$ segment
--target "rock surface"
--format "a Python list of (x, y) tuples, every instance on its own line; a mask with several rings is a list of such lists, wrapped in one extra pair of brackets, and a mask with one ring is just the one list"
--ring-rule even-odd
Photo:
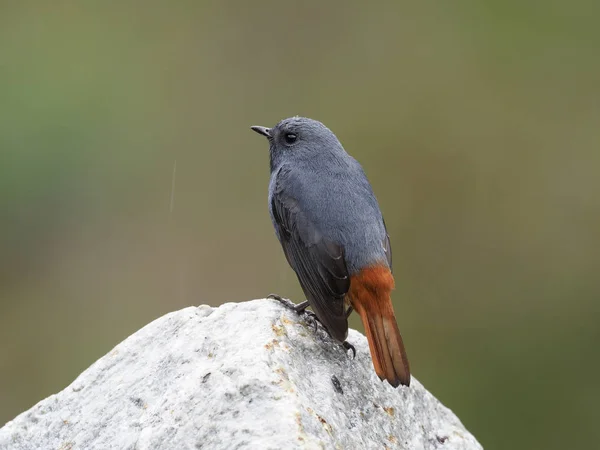
[(61, 449), (282, 449), (303, 448), (370, 449), (481, 449), (480, 445), (453, 413), (438, 401), (413, 377), (410, 388), (395, 389), (379, 380), (373, 370), (366, 338), (352, 329), (348, 339), (357, 349), (355, 360), (322, 332), (316, 334), (303, 319), (272, 300), (257, 300), (238, 304), (230, 303), (214, 308), (208, 306), (190, 307), (159, 318), (125, 340), (85, 371), (66, 389), (45, 399), (0, 429), (0, 449)]

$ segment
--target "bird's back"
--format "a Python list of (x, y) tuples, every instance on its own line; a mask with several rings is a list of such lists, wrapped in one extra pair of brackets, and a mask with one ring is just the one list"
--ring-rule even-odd
[(361, 166), (355, 159), (346, 154), (344, 159), (321, 161), (315, 160), (282, 166), (273, 172), (272, 182), (279, 180), (280, 185), (285, 194), (295, 199), (308, 220), (314, 225), (325, 238), (341, 245), (344, 249), (344, 255), (349, 273), (353, 274), (365, 267), (375, 264), (387, 264), (386, 252), (383, 243), (386, 238), (386, 232), (379, 206), (371, 187)]

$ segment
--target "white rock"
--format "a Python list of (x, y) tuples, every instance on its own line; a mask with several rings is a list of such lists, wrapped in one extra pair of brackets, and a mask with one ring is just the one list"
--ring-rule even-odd
[(190, 307), (159, 318), (125, 340), (85, 371), (66, 389), (45, 399), (0, 429), (0, 449), (139, 449), (291, 449), (295, 448), (378, 449), (481, 449), (480, 445), (453, 413), (438, 401), (413, 378), (410, 388), (394, 388), (378, 379), (373, 369), (365, 336), (351, 329), (348, 340), (357, 348), (355, 360), (337, 344), (320, 332), (316, 335), (303, 319), (272, 300), (256, 300), (239, 304), (229, 303), (214, 309), (208, 306)]

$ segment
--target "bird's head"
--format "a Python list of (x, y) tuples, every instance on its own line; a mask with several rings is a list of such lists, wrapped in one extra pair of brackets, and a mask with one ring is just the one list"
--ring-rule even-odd
[(251, 126), (252, 130), (266, 137), (269, 141), (271, 158), (271, 169), (278, 167), (282, 163), (288, 161), (319, 158), (320, 156), (329, 154), (339, 156), (346, 155), (343, 147), (333, 132), (320, 122), (309, 118), (295, 116), (283, 120), (271, 128), (260, 126)]

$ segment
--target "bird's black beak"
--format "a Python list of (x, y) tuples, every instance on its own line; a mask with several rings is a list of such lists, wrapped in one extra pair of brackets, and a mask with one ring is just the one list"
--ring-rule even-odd
[(259, 126), (251, 126), (251, 129), (256, 132), (268, 138), (271, 138), (270, 129), (265, 127)]

